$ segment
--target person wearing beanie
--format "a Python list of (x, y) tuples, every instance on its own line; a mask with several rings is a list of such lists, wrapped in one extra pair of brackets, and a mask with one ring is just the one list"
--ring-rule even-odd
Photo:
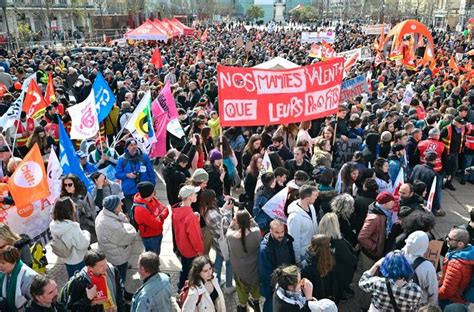
[(197, 201), (197, 194), (200, 190), (200, 188), (192, 185), (184, 185), (179, 192), (179, 196), (182, 200), (181, 203), (172, 209), (172, 226), (174, 238), (175, 249), (181, 262), (182, 268), (179, 279), (178, 286), (178, 290), (182, 289), (188, 277), (189, 270), (191, 269), (192, 262), (196, 257), (204, 254), (204, 244), (201, 232), (199, 212), (193, 212), (191, 205)]
[(392, 151), (388, 158), (389, 168), (389, 175), (394, 187), (396, 187), (395, 184), (398, 174), (401, 168), (403, 168), (404, 172), (403, 182), (406, 178), (408, 171), (407, 162), (405, 158), (405, 148), (401, 143), (397, 143), (392, 145), (391, 151)]
[[(376, 201), (369, 206), (368, 213), (358, 237), (358, 241), (360, 246), (361, 251), (358, 265), (362, 267), (360, 271), (365, 271), (371, 268), (375, 262), (381, 259), (390, 246), (386, 246), (387, 239), (390, 235), (393, 223), (392, 216), (392, 210), (395, 205), (395, 198), (390, 192), (381, 192), (376, 196)], [(368, 310), (370, 303), (370, 295), (357, 288), (356, 293), (356, 298), (359, 298), (359, 303), (362, 308)]]
[(163, 237), (163, 225), (169, 214), (168, 208), (160, 202), (158, 200), (155, 196), (155, 186), (152, 182), (145, 181), (137, 184), (138, 191), (134, 197), (132, 209), (130, 210), (130, 214), (133, 214), (133, 218), (138, 227), (138, 230), (146, 251), (153, 251), (159, 255), (161, 250), (161, 244)]
[(116, 169), (116, 178), (120, 180), (124, 196), (124, 212), (127, 214), (133, 204), (134, 196), (138, 192), (137, 185), (141, 182), (147, 181), (156, 184), (155, 172), (148, 155), (142, 152), (138, 146), (135, 139), (131, 138), (126, 141), (125, 150), (124, 154), (118, 158)]
[(94, 165), (100, 170), (105, 168), (110, 165), (115, 168), (117, 164), (118, 155), (114, 148), (107, 146), (105, 137), (100, 137), (95, 140), (95, 150), (90, 153), (88, 159), (90, 163)]
[[(435, 216), (441, 217), (446, 215), (445, 211), (441, 210), (439, 202), (441, 193), (442, 191), (441, 187), (442, 183), (442, 175), (438, 174), (435, 169), (436, 163), (438, 159), (437, 153), (433, 151), (428, 151), (425, 155), (423, 164), (416, 165), (413, 169), (409, 180), (412, 184), (416, 181), (420, 181), (426, 184), (427, 193), (423, 199), (428, 200), (429, 194), (430, 189), (431, 191), (431, 185), (436, 177), (436, 185), (435, 194), (432, 203), (432, 211)], [(439, 181), (441, 178), (441, 182)]]
[(219, 150), (215, 149), (210, 152), (210, 157), (209, 162), (204, 168), (207, 173), (209, 178), (208, 177), (207, 189), (213, 189), (216, 195), (218, 206), (223, 206), (224, 202), (224, 179), (226, 174), (225, 169), (223, 165), (223, 157)]
[(438, 305), (438, 281), (436, 271), (432, 263), (424, 258), (423, 258), (429, 244), (429, 237), (424, 231), (415, 231), (408, 236), (405, 241), (405, 245), (402, 250), (408, 262), (412, 267), (415, 273), (413, 279), (421, 288), (423, 292), (421, 301), (421, 305), (432, 304)]
[(104, 198), (102, 205), (103, 209), (98, 214), (95, 221), (95, 226), (99, 249), (104, 252), (108, 261), (117, 267), (123, 281), (125, 283), (128, 263), (132, 250), (132, 246), (136, 236), (136, 230), (129, 222), (122, 210), (123, 205), (121, 199), (118, 195), (111, 195)]
[(379, 157), (381, 157), (387, 159), (390, 153), (391, 149), (392, 133), (389, 131), (383, 131), (381, 135), (381, 140), (380, 144)]

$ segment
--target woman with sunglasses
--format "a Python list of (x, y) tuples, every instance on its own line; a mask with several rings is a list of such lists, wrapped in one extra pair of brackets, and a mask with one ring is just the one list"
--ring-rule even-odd
[(68, 197), (72, 200), (76, 207), (77, 219), (80, 225), (81, 229), (87, 230), (91, 235), (91, 244), (97, 241), (95, 230), (96, 207), (93, 200), (92, 196), (88, 193), (86, 188), (83, 182), (76, 176), (72, 174), (68, 174), (67, 176), (63, 177), (62, 182), (61, 197)]
[(75, 272), (82, 269), (85, 265), (83, 260), (90, 243), (90, 232), (81, 229), (77, 219), (76, 206), (70, 197), (61, 197), (55, 203), (52, 214), (52, 221), (49, 226), (53, 239), (58, 239), (62, 241), (70, 251), (68, 255), (61, 260), (65, 263), (69, 279)]

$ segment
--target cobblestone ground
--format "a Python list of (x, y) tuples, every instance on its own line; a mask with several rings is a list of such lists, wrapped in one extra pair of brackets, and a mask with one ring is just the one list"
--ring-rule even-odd
[[(456, 184), (457, 191), (453, 192), (449, 191), (443, 191), (443, 207), (447, 213), (446, 217), (436, 219), (435, 235), (439, 237), (443, 236), (448, 232), (452, 225), (467, 222), (468, 211), (473, 208), (473, 204), (472, 185), (463, 185)], [(170, 221), (171, 217), (168, 217), (164, 227), (164, 238), (162, 244), (162, 254), (160, 255), (161, 265), (161, 270), (170, 275), (175, 292), (180, 270), (180, 264), (173, 252), (171, 234)], [(137, 262), (139, 254), (143, 251), (143, 246), (138, 236), (134, 246), (132, 256), (129, 263), (131, 267), (128, 271), (125, 287), (128, 292), (133, 293), (141, 284), (137, 271)], [(62, 287), (67, 280), (66, 268), (57, 258), (52, 252), (49, 246), (47, 246), (47, 256), (49, 263), (47, 268), (48, 274), (56, 280), (58, 287)], [(340, 303), (339, 311), (344, 312), (360, 311), (354, 299)], [(237, 303), (237, 295), (234, 293), (225, 297), (227, 311), (236, 311)], [(165, 187), (162, 179), (157, 186), (157, 197), (162, 203), (167, 203)], [(211, 259), (215, 258), (215, 254), (211, 251)], [(249, 306), (249, 311), (252, 311)]]

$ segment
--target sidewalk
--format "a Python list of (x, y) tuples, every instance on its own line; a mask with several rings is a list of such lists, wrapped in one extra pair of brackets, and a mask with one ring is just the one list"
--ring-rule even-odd
[[(445, 217), (436, 217), (436, 225), (434, 233), (437, 238), (442, 237), (447, 234), (452, 226), (469, 221), (469, 210), (474, 208), (474, 186), (470, 184), (462, 185), (455, 183), (456, 191), (443, 190), (442, 206), (447, 214)], [(171, 213), (164, 224), (164, 238), (163, 238), (160, 258), (161, 262), (161, 270), (166, 273), (170, 274), (175, 292), (181, 266), (179, 261), (173, 252), (172, 238), (171, 233)], [(138, 257), (143, 250), (143, 246), (139, 237), (137, 236), (130, 261), (132, 268), (128, 270), (125, 287), (128, 292), (133, 293), (141, 284), (137, 271), (137, 265)], [(47, 269), (49, 274), (58, 283), (58, 287), (62, 287), (67, 280), (66, 268), (52, 252), (49, 244), (47, 247), (47, 256), (49, 263)], [(156, 191), (157, 198), (163, 203), (167, 203), (165, 186), (163, 181), (159, 180)], [(236, 311), (237, 301), (237, 297), (235, 293), (225, 297), (227, 311)], [(344, 312), (350, 312), (353, 307), (351, 301), (341, 303), (339, 311)], [(212, 249), (210, 255), (211, 259), (215, 259), (215, 254)]]

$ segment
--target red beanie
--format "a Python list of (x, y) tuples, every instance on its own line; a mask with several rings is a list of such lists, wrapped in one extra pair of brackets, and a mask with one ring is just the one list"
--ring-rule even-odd
[(385, 204), (391, 201), (394, 201), (395, 199), (393, 195), (390, 193), (385, 191), (380, 193), (379, 193), (376, 198), (376, 202), (380, 204)]

